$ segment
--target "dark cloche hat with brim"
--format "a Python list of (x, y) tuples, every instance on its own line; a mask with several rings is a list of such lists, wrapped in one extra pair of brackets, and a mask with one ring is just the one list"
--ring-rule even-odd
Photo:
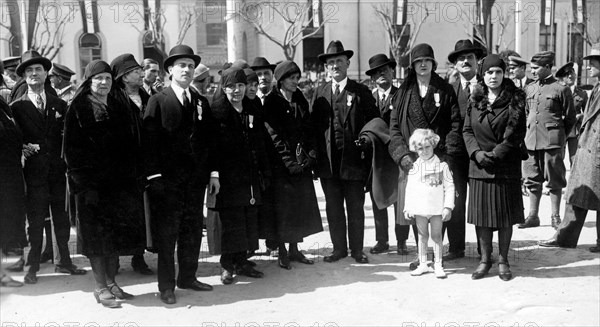
[(21, 57), (21, 63), (17, 66), (16, 71), (17, 76), (23, 76), (24, 70), (29, 66), (35, 64), (41, 64), (47, 72), (52, 68), (52, 62), (48, 59), (40, 55), (37, 51), (33, 50), (26, 50)]
[(325, 53), (321, 54), (318, 55), (318, 59), (323, 63), (325, 63), (328, 58), (335, 56), (342, 55), (346, 55), (349, 60), (353, 55), (355, 53), (351, 50), (345, 50), (341, 41), (337, 40), (334, 40), (329, 43)]
[(253, 61), (252, 65), (250, 65), (250, 68), (254, 70), (265, 69), (271, 69), (273, 72), (276, 66), (275, 64), (270, 64), (268, 60), (266, 58), (262, 57), (256, 57)]
[(169, 55), (164, 61), (163, 64), (164, 68), (167, 69), (178, 59), (183, 58), (189, 58), (193, 60), (196, 67), (201, 61), (201, 57), (195, 54), (192, 48), (186, 45), (177, 45), (170, 50)]
[(393, 70), (396, 66), (396, 61), (388, 58), (385, 54), (377, 54), (375, 55), (369, 59), (369, 67), (370, 69), (366, 71), (366, 75), (370, 76), (374, 74), (378, 69), (387, 65), (389, 65)]
[(454, 49), (448, 56), (448, 60), (452, 63), (455, 63), (459, 55), (466, 53), (474, 53), (478, 59), (484, 56), (486, 52), (482, 48), (478, 46), (473, 44), (471, 40), (467, 39), (463, 39), (465, 40), (460, 40), (456, 42)]
[(143, 68), (139, 64), (135, 59), (133, 55), (128, 53), (117, 56), (110, 64), (114, 78), (116, 81), (131, 71), (138, 68)]
[(570, 71), (572, 71), (574, 66), (574, 62), (568, 62), (559, 68), (555, 73), (555, 77), (558, 78), (564, 77), (568, 75)]

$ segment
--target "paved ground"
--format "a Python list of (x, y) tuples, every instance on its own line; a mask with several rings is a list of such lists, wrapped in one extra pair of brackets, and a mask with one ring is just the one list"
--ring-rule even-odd
[[(236, 284), (225, 286), (220, 283), (218, 257), (209, 255), (204, 241), (200, 267), (197, 273), (199, 280), (214, 285), (214, 292), (199, 293), (176, 289), (177, 304), (167, 307), (158, 300), (156, 276), (141, 276), (132, 272), (127, 258), (122, 258), (118, 282), (125, 290), (136, 295), (134, 299), (124, 303), (121, 309), (106, 309), (95, 303), (92, 293), (93, 281), (91, 274), (73, 277), (55, 274), (51, 264), (43, 265), (38, 284), (17, 289), (4, 288), (0, 290), (0, 326), (279, 326), (535, 326), (600, 326), (600, 257), (587, 249), (596, 242), (595, 217), (589, 216), (582, 233), (578, 249), (544, 249), (537, 246), (537, 241), (550, 237), (554, 232), (550, 226), (549, 197), (544, 197), (541, 207), (542, 227), (524, 230), (515, 229), (511, 251), (511, 263), (515, 279), (505, 283), (497, 277), (497, 266), (493, 267), (488, 277), (474, 282), (469, 276), (478, 264), (473, 226), (467, 225), (468, 254), (465, 259), (445, 263), (449, 278), (438, 281), (431, 273), (416, 278), (409, 275), (408, 264), (414, 255), (397, 256), (394, 245), (388, 254), (370, 255), (370, 264), (360, 265), (348, 258), (334, 264), (322, 262), (322, 256), (331, 251), (321, 189), (317, 182), (316, 186), (323, 214), (325, 231), (306, 239), (301, 248), (317, 261), (313, 267), (294, 263), (294, 269), (287, 271), (279, 268), (274, 258), (264, 256), (256, 258), (259, 269), (266, 273), (264, 279), (237, 278)], [(366, 206), (365, 252), (374, 244), (374, 225), (368, 199)], [(77, 255), (75, 263), (90, 270), (89, 261)], [(152, 268), (156, 267), (156, 255), (145, 254)], [(411, 235), (408, 246), (412, 253), (417, 250)], [(19, 281), (24, 277), (22, 273), (15, 276)]]

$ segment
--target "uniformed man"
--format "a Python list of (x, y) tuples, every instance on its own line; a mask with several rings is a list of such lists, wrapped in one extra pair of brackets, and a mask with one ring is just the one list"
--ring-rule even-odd
[(534, 81), (526, 76), (526, 67), (529, 62), (522, 58), (517, 54), (508, 57), (508, 63), (507, 68), (508, 76), (515, 84), (518, 88), (524, 89), (530, 83)]
[(52, 86), (56, 91), (59, 98), (64, 101), (69, 105), (75, 93), (76, 89), (71, 83), (71, 77), (75, 74), (72, 70), (65, 66), (57, 63), (53, 63), (53, 67), (50, 71), (49, 76)]
[(583, 109), (585, 108), (588, 98), (587, 92), (576, 85), (575, 84), (577, 78), (577, 74), (574, 69), (574, 62), (568, 62), (556, 71), (555, 76), (560, 84), (564, 85), (570, 88), (573, 95), (574, 107), (576, 115), (576, 123), (567, 136), (567, 141), (566, 148), (568, 148), (569, 154), (570, 165), (572, 165), (577, 148), (578, 138), (583, 117)]
[(554, 63), (555, 54), (549, 50), (534, 55), (531, 60), (531, 73), (535, 81), (526, 86), (528, 115), (525, 142), (529, 157), (523, 162), (523, 171), (524, 183), (530, 194), (530, 212), (524, 223), (519, 225), (519, 228), (536, 227), (540, 225), (538, 213), (543, 184), (545, 180), (550, 193), (551, 203), (551, 224), (555, 229), (560, 223), (560, 217), (559, 213), (562, 190), (566, 185), (565, 176), (566, 172), (563, 160), (566, 137), (574, 126), (576, 119), (571, 90), (566, 86), (562, 85), (552, 76), (551, 68)]

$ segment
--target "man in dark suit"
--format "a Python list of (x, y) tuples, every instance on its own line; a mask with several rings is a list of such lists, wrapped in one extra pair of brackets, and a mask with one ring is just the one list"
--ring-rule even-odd
[(449, 134), (447, 141), (455, 145), (448, 148), (447, 162), (452, 172), (456, 192), (455, 205), (450, 221), (443, 223), (443, 229), (447, 231), (449, 242), (449, 252), (444, 256), (443, 260), (453, 260), (465, 257), (465, 213), (469, 164), (469, 157), (462, 136), (462, 127), (471, 92), (477, 81), (478, 60), (485, 54), (480, 47), (475, 46), (470, 40), (460, 40), (456, 42), (454, 50), (448, 56), (448, 60), (454, 64), (459, 73), (459, 79), (451, 84), (456, 94), (459, 110), (460, 108), (460, 122), (459, 133), (453, 133)]
[(161, 91), (163, 87), (163, 84), (159, 76), (159, 64), (156, 60), (149, 58), (143, 59), (143, 75), (144, 73), (143, 82), (143, 88), (149, 95), (153, 95)]
[(24, 279), (25, 283), (32, 284), (38, 283), (36, 274), (39, 270), (43, 239), (44, 222), (49, 208), (53, 222), (57, 245), (60, 256), (60, 261), (56, 266), (55, 271), (75, 275), (85, 274), (86, 270), (78, 269), (71, 261), (68, 245), (70, 234), (70, 225), (68, 217), (65, 211), (66, 167), (61, 155), (63, 121), (66, 110), (66, 103), (55, 96), (45, 92), (45, 83), (51, 64), (50, 60), (41, 56), (36, 51), (30, 50), (23, 54), (21, 63), (17, 68), (16, 72), (27, 83), (27, 91), (10, 105), (17, 123), (23, 132), (24, 152), (26, 159), (24, 169), (24, 175), (27, 187), (27, 217), (29, 225), (28, 230), (29, 240), (31, 247), (28, 257), (29, 270)]
[(273, 87), (272, 80), (273, 82), (273, 72), (276, 66), (275, 64), (270, 64), (268, 60), (263, 57), (256, 57), (253, 62), (250, 68), (256, 72), (259, 81), (258, 86), (257, 96), (263, 105), (266, 97), (271, 91)]
[[(363, 252), (364, 226), (364, 189), (370, 166), (370, 161), (355, 143), (362, 128), (370, 120), (379, 116), (374, 99), (367, 87), (348, 78), (347, 71), (353, 51), (344, 49), (342, 43), (336, 40), (330, 43), (325, 53), (318, 56), (319, 60), (325, 64), (325, 69), (332, 78), (330, 82), (323, 84), (316, 89), (312, 101), (312, 112), (317, 129), (318, 164), (315, 170), (316, 174), (321, 180), (326, 202), (326, 211), (334, 251), (323, 259), (327, 262), (334, 262), (346, 257), (349, 245), (352, 257), (359, 263), (368, 263), (368, 258)], [(344, 201), (346, 205), (348, 225), (346, 229), (346, 216), (344, 212)], [(345, 235), (348, 231), (348, 241)]]
[(524, 223), (517, 227), (522, 228), (536, 227), (540, 225), (538, 213), (543, 184), (546, 180), (550, 194), (551, 206), (551, 225), (556, 229), (561, 222), (559, 213), (562, 190), (566, 185), (566, 169), (564, 163), (564, 153), (563, 149), (566, 143), (566, 137), (576, 123), (576, 118), (571, 90), (557, 81), (552, 75), (551, 68), (554, 63), (554, 53), (550, 51), (545, 51), (533, 55), (531, 62), (531, 72), (536, 82), (528, 84), (526, 89), (527, 97), (527, 130), (524, 142), (528, 152), (528, 157), (523, 163), (523, 171), (524, 183), (530, 194), (530, 209), (529, 214)]
[[(372, 93), (379, 111), (379, 115), (386, 123), (389, 127), (390, 119), (390, 114), (392, 110), (391, 99), (398, 89), (392, 83), (396, 62), (390, 59), (384, 54), (377, 54), (369, 59), (369, 69), (365, 72), (377, 86)], [(387, 208), (378, 208), (375, 200), (373, 196), (373, 192), (371, 189), (370, 193), (375, 224), (376, 239), (377, 243), (369, 250), (370, 254), (378, 254), (389, 250), (388, 223), (388, 215)], [(397, 243), (397, 253), (404, 255), (408, 253), (406, 245), (406, 239), (408, 235), (408, 226), (402, 226), (395, 223), (395, 231)], [(402, 238), (403, 229), (406, 229), (406, 237)]]
[[(190, 86), (193, 78), (194, 70), (201, 60), (188, 45), (179, 45), (172, 48), (164, 63), (172, 81), (171, 85), (150, 98), (144, 116), (143, 125), (146, 136), (144, 147), (145, 174), (149, 184), (148, 189), (152, 215), (156, 225), (158, 249), (158, 285), (161, 301), (167, 304), (174, 304), (176, 300), (174, 293), (175, 286), (196, 291), (211, 291), (213, 286), (199, 282), (195, 275), (197, 268), (202, 235), (202, 226), (204, 191), (208, 183), (211, 193), (217, 193), (220, 188), (214, 155), (213, 121), (208, 101)], [(179, 271), (176, 281), (174, 253), (177, 244)]]

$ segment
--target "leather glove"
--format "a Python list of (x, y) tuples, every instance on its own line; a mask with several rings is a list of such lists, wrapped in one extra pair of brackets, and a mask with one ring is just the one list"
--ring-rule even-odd
[(492, 152), (479, 151), (475, 153), (475, 158), (479, 165), (483, 167), (491, 167), (494, 163), (495, 156), (494, 156)]
[(401, 165), (402, 169), (406, 171), (410, 171), (413, 167), (413, 163), (414, 163), (412, 159), (409, 155), (405, 155), (401, 160)]
[(88, 206), (94, 206), (98, 205), (99, 201), (99, 196), (97, 191), (95, 190), (87, 190), (89, 191), (85, 191), (83, 195), (84, 199), (84, 203)]

